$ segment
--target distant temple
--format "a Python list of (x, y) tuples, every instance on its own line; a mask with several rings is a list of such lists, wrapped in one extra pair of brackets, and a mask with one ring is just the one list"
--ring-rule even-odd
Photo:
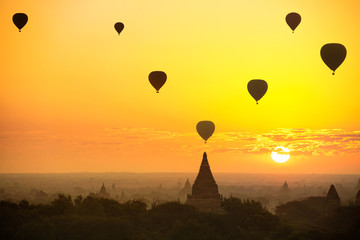
[(117, 191), (117, 189), (115, 185), (115, 183), (113, 183), (112, 186), (112, 191), (115, 192)]
[(35, 189), (33, 189), (32, 188), (31, 193), (34, 197), (32, 200), (33, 202), (38, 203), (44, 203), (48, 201), (49, 199), (49, 195), (45, 192), (41, 190), (40, 191)]
[(329, 190), (325, 199), (325, 214), (327, 215), (331, 215), (334, 211), (340, 207), (340, 199), (338, 194), (336, 190), (334, 185), (331, 185)]
[(285, 182), (282, 187), (280, 192), (284, 194), (286, 194), (290, 193), (290, 190), (286, 181)]
[(157, 191), (161, 192), (164, 191), (162, 184), (158, 184), (160, 185), (156, 188), (156, 192)]
[(195, 181), (192, 187), (192, 194), (188, 196), (186, 204), (193, 206), (201, 210), (218, 212), (221, 211), (221, 206), (222, 198), (218, 191), (218, 187), (212, 174), (210, 168), (208, 161), (206, 152), (204, 152), (202, 161), (199, 172)]
[(186, 201), (187, 195), (191, 194), (192, 190), (191, 184), (190, 183), (188, 179), (187, 179), (183, 188), (180, 190), (179, 195), (179, 200), (183, 200), (185, 199)]
[(108, 194), (104, 185), (104, 182), (101, 188), (99, 193), (97, 194), (99, 197), (108, 198), (110, 197), (109, 192)]
[(104, 182), (99, 192), (95, 194), (94, 193), (90, 193), (89, 196), (96, 198), (111, 198), (109, 193), (107, 191), (104, 185)]

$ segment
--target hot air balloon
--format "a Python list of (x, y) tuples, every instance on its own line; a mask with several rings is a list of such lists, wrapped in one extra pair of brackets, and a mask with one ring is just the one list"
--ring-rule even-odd
[(337, 43), (328, 43), (330, 44), (325, 44), (321, 49), (321, 57), (325, 64), (333, 71), (333, 75), (335, 74), (335, 70), (340, 66), (345, 59), (347, 54), (346, 48), (341, 44)]
[(290, 13), (286, 16), (286, 21), (289, 26), (293, 31), (294, 34), (294, 31), (300, 23), (301, 21), (301, 17), (298, 13), (294, 12)]
[(159, 89), (164, 85), (167, 79), (167, 75), (164, 72), (160, 71), (154, 71), (150, 73), (148, 78), (151, 84), (157, 91), (157, 93), (159, 93)]
[(209, 121), (199, 121), (196, 127), (198, 133), (205, 141), (205, 143), (211, 137), (214, 132), (215, 128), (215, 124), (213, 122)]
[(116, 22), (114, 26), (115, 30), (118, 32), (119, 36), (120, 34), (124, 28), (124, 24), (120, 22), (117, 22), (117, 24)]
[(20, 33), (21, 31), (21, 30), (26, 24), (28, 20), (28, 16), (24, 13), (17, 13), (13, 15), (13, 21), (16, 26), (19, 30)]
[(258, 103), (258, 102), (265, 94), (267, 92), (268, 86), (267, 82), (263, 80), (256, 79), (254, 80), (249, 81), (247, 87), (250, 94), (256, 101), (257, 105)]

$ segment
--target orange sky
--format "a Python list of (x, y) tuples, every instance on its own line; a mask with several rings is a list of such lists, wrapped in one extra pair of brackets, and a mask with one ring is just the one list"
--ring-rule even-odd
[[(197, 171), (204, 149), (208, 152), (210, 164), (214, 172), (299, 173), (359, 173), (360, 109), (360, 74), (359, 70), (360, 54), (359, 3), (350, 0), (338, 1), (267, 1), (263, 0), (245, 1), (198, 1), (140, 0), (122, 1), (78, 0), (16, 1), (2, 0), (0, 4), (0, 29), (2, 36), (0, 47), (0, 172), (153, 171)], [(330, 42), (342, 43), (347, 49), (347, 57), (334, 76), (320, 58), (320, 48)], [(257, 106), (245, 88), (250, 79), (265, 79), (270, 87)], [(210, 119), (217, 127), (206, 146), (195, 131), (196, 122)], [(167, 72), (168, 80), (158, 95), (147, 80), (149, 73), (155, 70)], [(280, 164), (271, 160), (270, 153), (277, 145), (290, 148), (291, 159), (286, 163)], [(286, 14), (294, 11), (301, 14), (303, 20), (293, 34), (285, 22)], [(15, 12), (25, 12), (30, 18), (20, 34), (11, 20)], [(120, 21), (126, 26), (119, 37), (114, 29), (113, 24)]]

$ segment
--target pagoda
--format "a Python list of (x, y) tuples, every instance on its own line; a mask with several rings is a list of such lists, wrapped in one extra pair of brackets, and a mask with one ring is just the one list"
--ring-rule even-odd
[(192, 187), (191, 195), (188, 195), (186, 204), (193, 206), (201, 210), (217, 212), (221, 211), (221, 207), (222, 198), (218, 191), (218, 186), (212, 174), (208, 161), (206, 152), (204, 152), (202, 161), (199, 172)]
[(99, 198), (110, 198), (110, 195), (107, 191), (105, 187), (104, 182), (100, 190), (100, 192), (96, 194), (96, 197)]
[(180, 198), (184, 200), (186, 200), (187, 195), (191, 194), (192, 190), (191, 185), (188, 179), (187, 177), (187, 179), (184, 186), (180, 191), (179, 194), (179, 198)]
[(281, 189), (281, 193), (283, 194), (287, 194), (290, 193), (290, 190), (286, 181), (285, 181)]
[(332, 214), (332, 213), (340, 207), (340, 199), (338, 194), (336, 190), (334, 185), (331, 185), (329, 190), (325, 199), (325, 206), (326, 210), (325, 214), (328, 215)]

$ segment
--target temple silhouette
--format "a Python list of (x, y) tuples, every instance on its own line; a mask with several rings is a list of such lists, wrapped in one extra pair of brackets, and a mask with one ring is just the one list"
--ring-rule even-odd
[(285, 194), (289, 194), (291, 192), (286, 181), (285, 181), (280, 191), (280, 193)]
[(334, 213), (340, 206), (340, 198), (338, 194), (334, 185), (331, 185), (325, 199), (325, 213), (326, 215), (330, 215)]
[(111, 197), (109, 193), (108, 193), (104, 184), (104, 182), (101, 187), (99, 192), (97, 193), (89, 193), (89, 196), (96, 198), (106, 198), (110, 199)]
[(191, 194), (192, 190), (192, 188), (188, 178), (187, 179), (184, 186), (179, 192), (178, 197), (179, 195), (179, 200), (184, 201), (186, 201), (187, 197), (187, 195)]
[(192, 187), (191, 195), (188, 195), (187, 199), (186, 204), (193, 206), (200, 210), (207, 211), (218, 212), (222, 212), (221, 204), (222, 200), (222, 196), (218, 193), (218, 186), (212, 174), (207, 157), (206, 151), (204, 152), (202, 162), (197, 176)]

